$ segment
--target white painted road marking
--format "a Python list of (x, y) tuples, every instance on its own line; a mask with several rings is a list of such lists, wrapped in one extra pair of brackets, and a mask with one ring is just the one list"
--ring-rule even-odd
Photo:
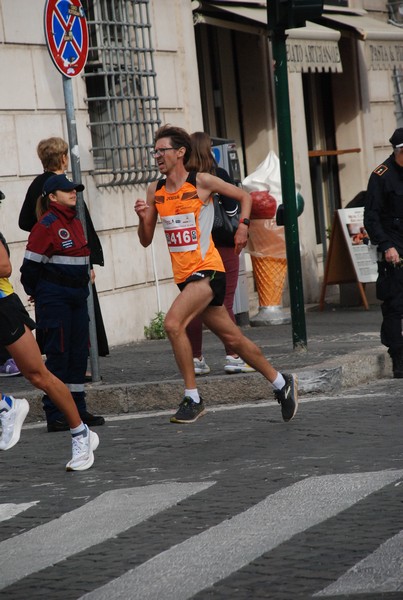
[(0, 504), (0, 522), (3, 521), (8, 520), (14, 517), (20, 513), (27, 510), (38, 503), (38, 501), (33, 502), (17, 504), (13, 503)]
[(385, 486), (403, 477), (403, 470), (333, 475), (308, 478), (279, 491), (242, 513), (167, 550), (105, 585), (83, 596), (80, 600), (125, 600), (132, 598), (135, 589), (135, 597), (144, 600), (186, 600), (230, 575), (297, 534), (332, 517)]
[(47, 567), (109, 539), (183, 500), (189, 496), (201, 492), (215, 483), (175, 483), (159, 484), (135, 488), (118, 489), (103, 494), (79, 508), (63, 515), (59, 518), (17, 536), (8, 539), (0, 543), (0, 590), (29, 575)]
[(335, 595), (341, 595), (367, 593), (403, 592), (403, 531), (393, 537), (383, 544), (373, 553), (358, 563), (335, 582), (327, 587), (324, 590), (314, 595), (320, 597), (327, 597)]

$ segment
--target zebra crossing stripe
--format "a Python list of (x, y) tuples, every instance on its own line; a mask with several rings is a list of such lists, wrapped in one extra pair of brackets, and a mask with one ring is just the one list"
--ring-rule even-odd
[(38, 503), (38, 501), (33, 501), (35, 502), (17, 504), (13, 503), (0, 504), (0, 522), (13, 518), (20, 513), (27, 510)]
[(29, 575), (65, 559), (73, 554), (78, 553), (115, 536), (192, 495), (201, 492), (215, 483), (175, 483), (159, 484), (135, 488), (119, 489), (104, 493), (83, 506), (64, 515), (57, 519), (0, 543), (0, 590)]
[(83, 596), (80, 600), (124, 600), (131, 598), (134, 590), (137, 597), (143, 600), (186, 600), (230, 575), (297, 534), (347, 509), (370, 494), (403, 477), (403, 471), (389, 471), (333, 475), (308, 478), (279, 491), (242, 513), (167, 550), (105, 585)]
[(337, 595), (369, 593), (373, 594), (378, 593), (382, 593), (403, 592), (403, 572), (402, 568), (403, 560), (403, 531), (393, 537), (383, 544), (373, 553), (358, 563), (335, 582), (314, 596), (323, 597)]

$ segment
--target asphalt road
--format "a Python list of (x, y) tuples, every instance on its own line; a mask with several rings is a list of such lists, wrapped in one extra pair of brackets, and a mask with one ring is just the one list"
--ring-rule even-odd
[(339, 396), (304, 398), (293, 422), (284, 425), (277, 403), (215, 408), (193, 426), (170, 425), (168, 413), (110, 418), (107, 425), (98, 429), (101, 440), (93, 469), (83, 473), (67, 473), (63, 470), (70, 453), (69, 434), (46, 434), (42, 426), (24, 427), (22, 439), (14, 449), (0, 454), (0, 598), (10, 600), (76, 600), (102, 600), (259, 599), (282, 600), (317, 598), (371, 600), (403, 598), (403, 501), (402, 382), (385, 380), (357, 388)]

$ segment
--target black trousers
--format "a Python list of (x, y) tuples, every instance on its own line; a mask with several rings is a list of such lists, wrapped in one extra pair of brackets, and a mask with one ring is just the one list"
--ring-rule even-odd
[(403, 351), (403, 267), (393, 265), (384, 261), (378, 261), (378, 277), (376, 285), (377, 298), (382, 300), (381, 311), (382, 309), (383, 320), (381, 328), (381, 342), (389, 348), (390, 353)]

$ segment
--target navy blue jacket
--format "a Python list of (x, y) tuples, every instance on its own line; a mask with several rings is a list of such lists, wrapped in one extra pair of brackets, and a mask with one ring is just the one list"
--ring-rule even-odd
[(384, 252), (393, 246), (403, 257), (403, 168), (397, 164), (393, 154), (373, 171), (369, 179), (366, 197), (364, 216), (364, 225), (373, 244), (378, 246), (379, 252)]

